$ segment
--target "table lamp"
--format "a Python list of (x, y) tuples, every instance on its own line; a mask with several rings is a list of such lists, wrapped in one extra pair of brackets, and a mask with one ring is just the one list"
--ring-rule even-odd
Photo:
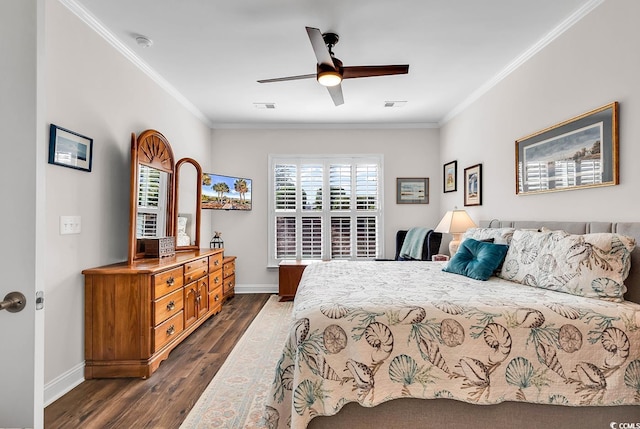
[(466, 230), (477, 226), (470, 217), (465, 210), (455, 210), (447, 212), (434, 230), (436, 232), (452, 234), (453, 237), (449, 244), (449, 252), (452, 257), (457, 251), (460, 244), (461, 236)]

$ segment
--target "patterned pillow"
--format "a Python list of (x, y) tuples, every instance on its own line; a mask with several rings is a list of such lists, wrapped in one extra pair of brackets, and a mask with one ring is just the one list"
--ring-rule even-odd
[(471, 238), (480, 241), (484, 241), (488, 239), (493, 239), (493, 242), (497, 244), (509, 244), (511, 240), (513, 234), (515, 230), (514, 228), (470, 228), (465, 232), (461, 241), (463, 241), (468, 238)]
[(563, 231), (548, 231), (542, 232), (515, 230), (501, 272), (497, 275), (504, 279), (532, 286), (559, 291), (571, 294), (617, 302), (621, 302), (626, 291), (624, 281), (628, 275), (630, 267), (630, 255), (636, 244), (634, 238), (612, 233), (599, 233), (579, 235), (571, 235)]

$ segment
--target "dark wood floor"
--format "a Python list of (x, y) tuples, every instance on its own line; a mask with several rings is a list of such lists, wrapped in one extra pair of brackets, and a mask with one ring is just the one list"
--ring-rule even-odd
[(47, 429), (62, 428), (140, 428), (169, 429), (178, 428), (244, 332), (269, 298), (270, 294), (239, 294), (225, 304), (221, 312), (207, 321), (176, 348), (149, 379), (117, 379), (87, 380), (50, 405), (45, 410), (44, 422)]

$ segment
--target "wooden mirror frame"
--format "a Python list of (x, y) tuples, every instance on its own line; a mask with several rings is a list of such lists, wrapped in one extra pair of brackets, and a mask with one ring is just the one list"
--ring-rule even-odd
[(191, 158), (182, 158), (176, 163), (175, 170), (175, 208), (174, 206), (175, 222), (174, 235), (177, 239), (177, 218), (179, 214), (179, 187), (180, 169), (183, 164), (187, 163), (192, 164), (196, 171), (196, 201), (195, 224), (195, 232), (194, 245), (184, 246), (176, 246), (176, 250), (194, 250), (200, 248), (200, 234), (202, 187), (202, 168), (198, 162)]
[(165, 227), (166, 235), (175, 235), (175, 168), (173, 151), (168, 141), (160, 132), (151, 129), (142, 132), (137, 138), (133, 132), (131, 136), (131, 164), (129, 230), (129, 240), (128, 263), (132, 264), (136, 259), (144, 258), (144, 252), (139, 252), (138, 241), (136, 234), (139, 178), (139, 165), (146, 165), (169, 174), (167, 182), (166, 223)]

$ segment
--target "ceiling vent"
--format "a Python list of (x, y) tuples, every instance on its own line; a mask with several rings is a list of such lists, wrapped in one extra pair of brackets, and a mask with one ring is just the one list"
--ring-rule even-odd
[(407, 101), (385, 101), (384, 106), (386, 108), (398, 108), (402, 107), (406, 105)]
[(276, 107), (275, 103), (253, 103), (254, 107), (258, 109), (275, 109)]

